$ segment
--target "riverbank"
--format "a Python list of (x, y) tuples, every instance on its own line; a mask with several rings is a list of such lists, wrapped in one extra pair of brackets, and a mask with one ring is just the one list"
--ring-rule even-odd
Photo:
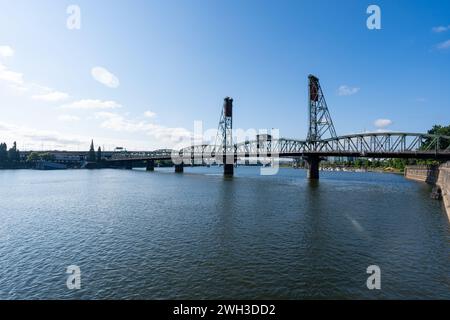
[(346, 172), (355, 172), (362, 173), (367, 172), (384, 173), (388, 173), (403, 174), (403, 171), (401, 170), (390, 167), (386, 167), (372, 168), (370, 167), (366, 168), (362, 168), (347, 166), (339, 167), (321, 167), (320, 169), (321, 171)]
[(443, 202), (447, 215), (450, 221), (450, 162), (449, 162), (440, 166), (424, 166), (426, 165), (407, 166), (405, 169), (405, 177), (408, 179), (424, 182), (437, 187), (440, 188)]

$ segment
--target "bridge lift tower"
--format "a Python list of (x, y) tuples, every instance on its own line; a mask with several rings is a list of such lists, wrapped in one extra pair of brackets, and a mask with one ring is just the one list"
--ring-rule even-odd
[(223, 160), (224, 172), (224, 176), (233, 176), (234, 172), (234, 167), (236, 162), (235, 147), (233, 143), (233, 135), (232, 131), (233, 123), (233, 99), (227, 96), (224, 100), (223, 111), (219, 125), (219, 130), (218, 134), (220, 134)]
[[(318, 78), (313, 75), (309, 75), (308, 80), (309, 78), (309, 128), (307, 140), (314, 150), (318, 141), (328, 135), (332, 138), (336, 138), (337, 136), (331, 116)], [(321, 159), (318, 155), (312, 155), (305, 158), (309, 166), (308, 175), (308, 179), (319, 179), (319, 166)]]

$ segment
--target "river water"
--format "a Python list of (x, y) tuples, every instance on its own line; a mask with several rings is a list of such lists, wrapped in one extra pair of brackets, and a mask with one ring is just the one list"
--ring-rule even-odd
[[(259, 176), (259, 168), (238, 168), (234, 178), (225, 179), (217, 168), (186, 168), (184, 174), (174, 174), (172, 169), (158, 169), (153, 173), (137, 170), (0, 171), (0, 299), (305, 299), (326, 298), (363, 299), (450, 298), (450, 226), (441, 202), (429, 199), (430, 187), (425, 184), (406, 180), (400, 175), (373, 173), (321, 172), (321, 180), (317, 183), (308, 182), (304, 170), (282, 169), (277, 176)], [(81, 268), (81, 290), (68, 290), (66, 268), (72, 264)], [(366, 269), (371, 265), (378, 265), (381, 271), (381, 290), (368, 290)]]

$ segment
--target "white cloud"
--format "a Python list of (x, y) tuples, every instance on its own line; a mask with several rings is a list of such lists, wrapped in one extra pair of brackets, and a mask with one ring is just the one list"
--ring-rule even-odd
[(145, 113), (144, 111), (144, 116), (148, 118), (154, 118), (156, 115), (157, 114), (151, 111), (146, 111)]
[(21, 73), (9, 70), (6, 66), (0, 63), (0, 80), (17, 86), (22, 86), (24, 83), (23, 74)]
[(78, 109), (82, 110), (103, 109), (115, 109), (120, 108), (123, 106), (118, 103), (114, 101), (107, 101), (88, 99), (83, 99), (85, 100), (81, 100), (73, 102), (69, 104), (62, 105), (60, 108), (65, 109)]
[[(66, 100), (69, 96), (68, 94), (31, 82), (25, 81), (23, 73), (11, 70), (7, 66), (0, 62), (0, 84), (4, 85), (8, 90), (11, 94), (17, 94), (21, 95), (27, 93), (30, 95), (33, 100), (45, 101), (48, 102), (53, 102)], [(3, 49), (3, 54), (0, 46), (0, 55), (8, 54), (8, 50)]]
[(447, 40), (443, 42), (438, 44), (437, 47), (439, 49), (446, 49), (450, 48), (450, 39), (448, 40)]
[(26, 146), (27, 149), (40, 149), (44, 145), (52, 149), (61, 148), (65, 148), (70, 146), (75, 147), (80, 144), (85, 143), (86, 139), (81, 139), (80, 137), (72, 136), (65, 136), (57, 132), (45, 130), (38, 130), (22, 126), (13, 125), (8, 123), (0, 122), (0, 134), (4, 140), (9, 142), (16, 141), (22, 146)]
[(106, 69), (102, 67), (95, 67), (91, 69), (91, 74), (94, 79), (99, 82), (106, 86), (111, 88), (115, 88), (119, 87), (120, 83), (119, 79), (113, 74)]
[(350, 87), (346, 85), (343, 85), (339, 87), (338, 91), (338, 95), (341, 96), (348, 96), (353, 95), (360, 91), (360, 88), (354, 87)]
[(81, 119), (77, 116), (69, 115), (60, 115), (58, 118), (58, 120), (66, 122), (75, 122), (80, 120)]
[(14, 49), (9, 46), (5, 45), (1, 45), (3, 46), (0, 46), (0, 57), (10, 57), (14, 56)]
[(392, 132), (392, 130), (384, 128), (379, 128), (381, 129), (377, 129), (376, 132), (379, 133), (385, 133)]
[(433, 32), (438, 33), (446, 32), (446, 31), (450, 30), (450, 25), (448, 26), (441, 26), (433, 27), (432, 30)]
[(388, 119), (377, 119), (374, 123), (375, 127), (376, 127), (380, 129), (384, 129), (389, 126), (393, 124), (392, 120)]
[(32, 98), (34, 100), (49, 102), (57, 102), (66, 100), (70, 97), (69, 96), (67, 93), (56, 91), (51, 91), (43, 94), (33, 95)]
[[(73, 110), (98, 111), (95, 115), (99, 125), (105, 129), (123, 132), (127, 139), (103, 138), (96, 136), (89, 136), (67, 135), (61, 132), (42, 130), (0, 122), (0, 137), (10, 144), (16, 140), (23, 149), (41, 150), (41, 149), (80, 150), (88, 149), (90, 141), (93, 137), (97, 144), (109, 146), (122, 146), (130, 150), (151, 150), (166, 147), (170, 148), (185, 142), (190, 143), (192, 134), (185, 128), (172, 128), (152, 123), (152, 119), (157, 115), (149, 110), (144, 113), (145, 119), (141, 116), (133, 119), (126, 113), (109, 112), (123, 107), (120, 103), (112, 100), (86, 99), (78, 99), (60, 103), (58, 109), (63, 110)], [(7, 65), (0, 62), (0, 89), (6, 88), (8, 93), (14, 92), (22, 94), (35, 101), (54, 102), (59, 102), (70, 98), (69, 94), (27, 80), (24, 74), (9, 69)], [(97, 67), (92, 70), (93, 77), (102, 84), (113, 88), (119, 86), (119, 80), (111, 73), (105, 69)], [(59, 121), (81, 121), (79, 115), (72, 115), (67, 112), (61, 112), (65, 114), (55, 115)], [(0, 57), (13, 55), (15, 51), (2, 48)]]
[[(8, 87), (12, 87), (14, 89), (19, 89), (15, 91), (23, 91), (24, 81), (23, 75), (22, 73), (10, 70), (7, 66), (0, 62), (0, 81), (5, 82)], [(14, 54), (14, 50), (9, 46), (3, 45), (5, 46), (0, 46), (0, 57), (12, 57)]]
[(179, 143), (183, 141), (191, 141), (192, 133), (186, 129), (182, 128), (171, 128), (145, 121), (141, 121), (133, 119), (129, 119), (122, 115), (111, 112), (99, 112), (95, 114), (97, 119), (101, 119), (102, 121), (100, 125), (103, 128), (121, 132), (136, 133), (141, 132), (158, 140), (158, 142), (170, 147), (174, 145), (174, 143)]
[(10, 146), (16, 140), (20, 150), (61, 150), (88, 151), (92, 138), (96, 146), (105, 146), (107, 150), (114, 150), (115, 147), (124, 147), (129, 150), (145, 150), (145, 151), (158, 149), (167, 145), (144, 136), (143, 134), (143, 139), (121, 139), (107, 138), (96, 135), (95, 136), (67, 135), (60, 132), (36, 129), (24, 126), (20, 126), (0, 121), (0, 130), (1, 142), (5, 142)]

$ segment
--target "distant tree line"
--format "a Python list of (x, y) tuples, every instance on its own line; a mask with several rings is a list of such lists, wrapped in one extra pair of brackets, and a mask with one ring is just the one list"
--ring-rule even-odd
[(28, 156), (26, 161), (28, 162), (45, 161), (54, 161), (55, 159), (54, 155), (53, 155), (49, 153), (35, 152), (31, 152)]
[[(434, 125), (431, 130), (428, 131), (428, 134), (437, 135), (441, 135), (450, 136), (450, 125), (448, 126)], [(445, 149), (449, 147), (450, 143), (450, 141), (441, 139), (439, 143), (439, 149)], [(427, 143), (430, 143), (430, 141), (427, 141)]]
[(19, 162), (20, 160), (20, 153), (18, 149), (17, 150), (17, 145), (15, 141), (12, 146), (9, 150), (6, 143), (0, 143), (0, 164), (10, 163)]
[(377, 159), (359, 158), (354, 160), (327, 162), (323, 164), (328, 167), (345, 167), (359, 169), (375, 169), (390, 170), (394, 169), (396, 171), (403, 172), (406, 166), (410, 165), (423, 164), (439, 164), (434, 160), (428, 160), (402, 159), (395, 158), (393, 159)]

